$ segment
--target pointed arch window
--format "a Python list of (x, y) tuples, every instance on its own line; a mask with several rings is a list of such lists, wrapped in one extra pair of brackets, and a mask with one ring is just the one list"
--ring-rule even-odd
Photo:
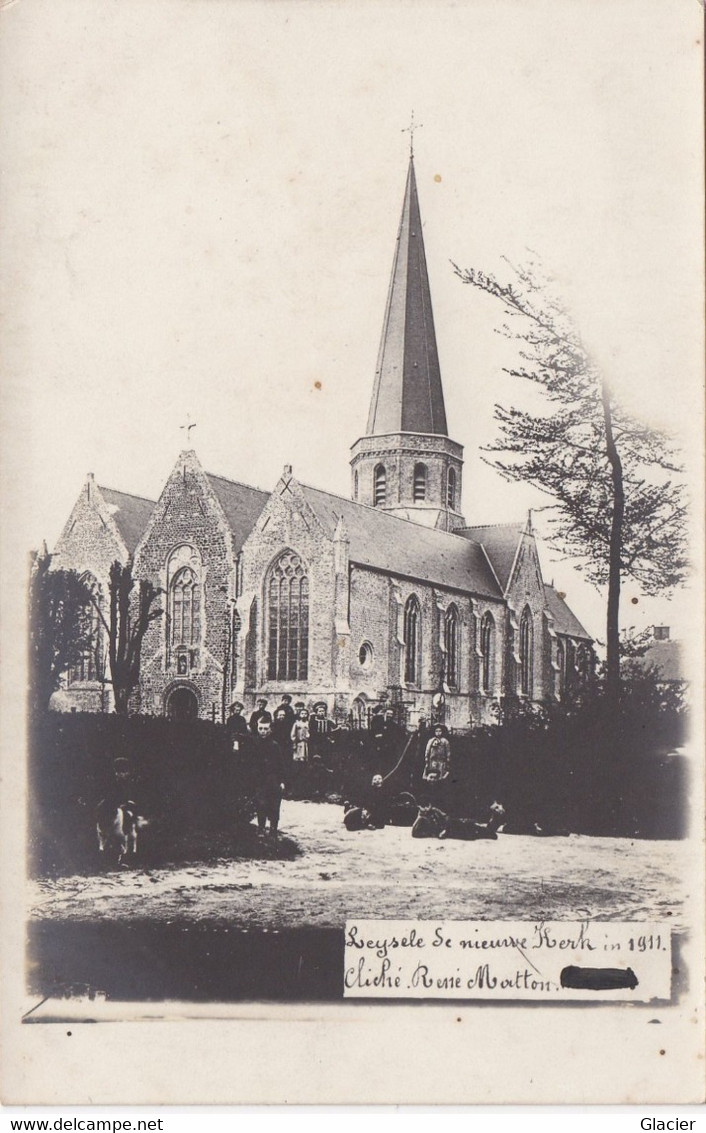
[(557, 644), (557, 673), (556, 677), (558, 694), (560, 699), (564, 697), (566, 689), (566, 655), (564, 645), (562, 641), (558, 639)]
[(173, 549), (167, 560), (167, 617), (165, 621), (165, 646), (167, 665), (175, 664), (185, 670), (198, 664), (198, 650), (204, 629), (204, 614), (202, 592), (202, 565), (198, 548), (189, 544), (182, 544)]
[(564, 683), (565, 693), (570, 697), (575, 690), (576, 682), (576, 655), (574, 643), (568, 638), (565, 647), (565, 674)]
[(268, 680), (306, 680), (308, 676), (309, 622), (309, 584), (307, 571), (301, 559), (295, 552), (288, 550), (278, 557), (269, 570), (266, 586), (268, 622)]
[(579, 684), (583, 686), (588, 682), (591, 670), (591, 663), (590, 650), (584, 643), (578, 645), (576, 652), (576, 671)]
[(459, 661), (459, 617), (457, 608), (453, 603), (445, 612), (444, 627), (444, 641), (446, 661), (446, 682), (449, 686), (458, 687)]
[(421, 502), (426, 499), (427, 485), (427, 468), (425, 464), (421, 463), (417, 463), (414, 468), (413, 483), (413, 498), (414, 502)]
[(386, 470), (384, 465), (380, 464), (375, 467), (374, 474), (374, 506), (380, 506), (386, 502)]
[(491, 612), (486, 612), (481, 620), (480, 639), (480, 650), (481, 654), (480, 675), (481, 690), (487, 694), (492, 692), (494, 684), (495, 650), (495, 624)]
[(456, 509), (457, 481), (456, 470), (452, 467), (448, 468), (447, 481), (447, 507), (452, 510)]
[(406, 604), (404, 614), (405, 677), (405, 681), (410, 684), (418, 684), (420, 680), (421, 663), (421, 613), (418, 600), (415, 595), (411, 595)]
[[(86, 635), (86, 643), (82, 654), (68, 672), (68, 684), (95, 681), (100, 679), (100, 673), (102, 654), (102, 631), (99, 611), (93, 601), (87, 601), (81, 612), (81, 619)], [(80, 578), (86, 588), (93, 594), (95, 602), (100, 605), (101, 599), (100, 587), (94, 575), (86, 573)]]
[(354, 499), (356, 500), (358, 499), (359, 483), (359, 476), (358, 471), (355, 471), (354, 476)]
[(184, 566), (173, 577), (170, 588), (170, 612), (171, 646), (192, 646), (198, 644), (200, 637), (200, 588), (196, 571), (190, 566)]
[(520, 691), (523, 696), (532, 697), (533, 691), (533, 621), (529, 607), (525, 607), (520, 621), (519, 642), (520, 672)]

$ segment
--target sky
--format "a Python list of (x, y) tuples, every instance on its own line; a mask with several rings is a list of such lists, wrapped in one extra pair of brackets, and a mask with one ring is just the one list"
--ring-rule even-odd
[[(479, 448), (494, 439), (493, 405), (518, 403), (523, 394), (502, 371), (514, 359), (513, 346), (496, 333), (500, 314), (489, 298), (459, 283), (450, 263), (502, 273), (533, 249), (555, 276), (582, 333), (618, 396), (645, 421), (675, 432), (694, 480), (695, 515), (701, 515), (702, 377), (702, 8), (690, 0), (429, 0), (305, 2), (282, 0), (19, 0), (3, 7), (0, 94), (2, 133), (3, 387), (5, 542), (16, 553), (56, 540), (89, 471), (104, 485), (156, 499), (185, 441), (184, 423), (196, 421), (191, 440), (206, 470), (270, 489), (288, 462), (298, 479), (347, 496), (349, 446), (364, 432), (406, 173), (411, 109), (421, 127), (415, 135), (416, 170), (450, 435), (465, 446), (464, 509), (468, 523), (509, 522), (545, 502), (526, 486), (508, 484), (482, 462)], [(543, 566), (591, 633), (603, 637), (604, 601), (567, 562), (555, 562), (544, 547)], [(623, 625), (666, 621), (681, 633), (693, 618), (693, 591), (671, 603), (645, 600), (629, 582), (624, 589)]]

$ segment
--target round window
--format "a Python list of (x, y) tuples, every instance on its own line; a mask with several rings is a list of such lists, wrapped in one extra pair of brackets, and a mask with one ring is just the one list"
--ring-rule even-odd
[(373, 658), (373, 652), (372, 645), (366, 641), (361, 644), (359, 651), (359, 663), (361, 667), (366, 669), (371, 666)]

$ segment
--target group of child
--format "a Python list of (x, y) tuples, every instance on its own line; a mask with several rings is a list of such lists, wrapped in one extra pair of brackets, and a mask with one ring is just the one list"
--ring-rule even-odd
[(237, 753), (248, 736), (256, 736), (260, 719), (269, 720), (273, 737), (285, 756), (295, 763), (303, 764), (315, 759), (324, 759), (327, 745), (332, 742), (334, 733), (339, 730), (327, 715), (327, 704), (322, 701), (317, 702), (310, 713), (302, 700), (292, 704), (292, 695), (284, 694), (279, 704), (272, 714), (267, 709), (267, 699), (263, 697), (257, 700), (256, 707), (247, 723), (243, 715), (243, 705), (238, 701), (233, 702), (226, 728), (231, 750)]

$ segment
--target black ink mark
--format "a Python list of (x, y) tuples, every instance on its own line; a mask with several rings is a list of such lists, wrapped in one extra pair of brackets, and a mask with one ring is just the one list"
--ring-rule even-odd
[(568, 966), (563, 969), (560, 977), (561, 987), (566, 988), (599, 991), (621, 989), (626, 988), (633, 989), (638, 986), (638, 980), (632, 969), (602, 968), (583, 968), (576, 966)]

